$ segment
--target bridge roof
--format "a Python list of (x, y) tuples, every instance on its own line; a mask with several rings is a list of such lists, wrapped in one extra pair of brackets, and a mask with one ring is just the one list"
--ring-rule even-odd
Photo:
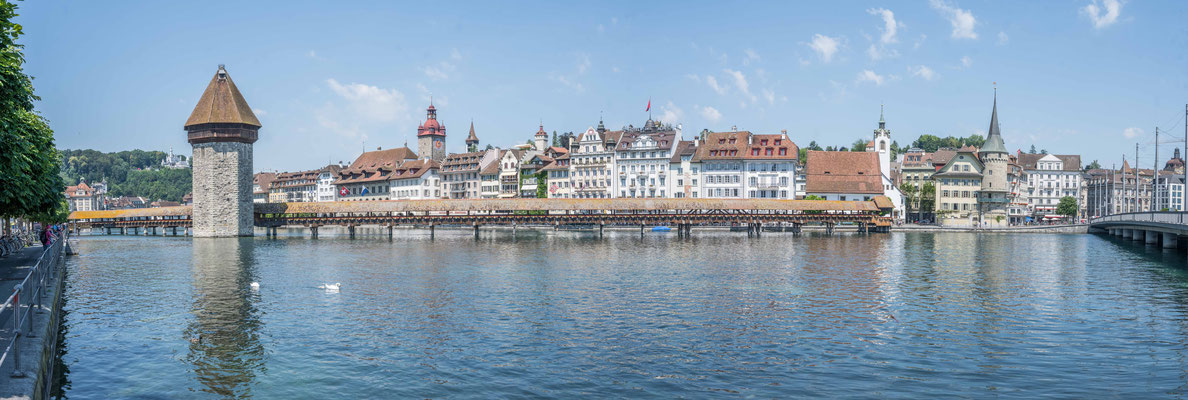
[(125, 218), (143, 217), (166, 216), (189, 216), (192, 212), (192, 206), (171, 206), (173, 207), (140, 208), (113, 210), (83, 211), (75, 211), (69, 214), (68, 219), (72, 220), (87, 219), (102, 219)]
[(622, 198), (618, 199), (506, 199), (440, 200), (412, 200), (345, 202), (268, 203), (256, 204), (256, 212), (269, 214), (294, 213), (375, 212), (444, 211), (519, 211), (542, 210), (556, 211), (601, 210), (735, 210), (837, 211), (879, 211), (879, 207), (872, 201), (781, 200), (772, 199), (655, 199)]
[[(834, 211), (867, 212), (881, 211), (879, 201), (890, 202), (877, 198), (873, 201), (787, 200), (771, 199), (654, 199), (623, 198), (619, 199), (538, 199), (410, 200), (335, 202), (254, 203), (255, 212), (265, 214), (398, 212), (453, 211), (527, 211), (538, 210), (559, 211), (604, 210), (626, 211), (633, 210), (731, 210)], [(92, 211), (75, 211), (70, 214), (69, 220), (127, 218), (169, 216), (189, 216), (192, 212), (192, 206), (167, 207)]]

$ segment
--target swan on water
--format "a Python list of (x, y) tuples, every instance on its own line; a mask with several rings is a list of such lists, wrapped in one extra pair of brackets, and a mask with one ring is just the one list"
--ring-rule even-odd
[(323, 289), (327, 291), (339, 291), (340, 287), (341, 284), (336, 282), (337, 283), (328, 283), (318, 286), (319, 289)]
[(250, 284), (250, 288), (254, 290), (259, 290), (260, 286), (261, 285), (257, 282), (251, 282)]

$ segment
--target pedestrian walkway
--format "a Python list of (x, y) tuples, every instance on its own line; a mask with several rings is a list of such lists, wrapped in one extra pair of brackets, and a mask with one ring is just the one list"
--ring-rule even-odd
[[(52, 374), (52, 357), (57, 340), (56, 329), (62, 315), (58, 312), (60, 283), (52, 273), (53, 279), (46, 285), (43, 299), (25, 324), (19, 347), (8, 353), (0, 367), (0, 399), (29, 399), (46, 394), (47, 380)], [(6, 299), (12, 295), (14, 287), (19, 284), (28, 276), (43, 254), (44, 248), (38, 244), (21, 250), (0, 260), (0, 299)], [(4, 307), (0, 313), (0, 321), (8, 321), (0, 329), (0, 353), (8, 345), (14, 336), (12, 326), (12, 307)], [(60, 252), (51, 247), (51, 252), (43, 255), (50, 258)], [(31, 298), (22, 298), (21, 303), (30, 305)], [(32, 296), (33, 290), (27, 287), (25, 292)], [(52, 272), (64, 267), (60, 265)]]
[(28, 274), (30, 269), (35, 264), (42, 253), (44, 248), (40, 244), (36, 244), (6, 257), (0, 258), (0, 301), (10, 295), (14, 286), (21, 282)]

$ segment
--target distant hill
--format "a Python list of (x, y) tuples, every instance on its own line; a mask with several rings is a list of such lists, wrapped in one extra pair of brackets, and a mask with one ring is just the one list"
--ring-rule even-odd
[(107, 153), (89, 149), (81, 150), (68, 150), (61, 150), (61, 173), (66, 185), (74, 185), (84, 178), (89, 182), (97, 182), (106, 179), (110, 190), (109, 196), (141, 196), (155, 200), (181, 201), (182, 197), (192, 190), (192, 177), (190, 168), (177, 169), (161, 168), (161, 163), (166, 157), (166, 152), (135, 150)]

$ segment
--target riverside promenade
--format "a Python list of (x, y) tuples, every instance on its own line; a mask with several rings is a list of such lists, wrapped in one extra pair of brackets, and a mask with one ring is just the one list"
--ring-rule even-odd
[[(63, 240), (59, 239), (48, 251), (40, 245), (30, 246), (16, 253), (0, 259), (0, 291), (8, 300), (0, 311), (0, 350), (5, 351), (0, 362), (0, 399), (37, 399), (48, 398), (49, 381), (53, 375), (54, 352), (57, 346), (57, 328), (61, 320), (61, 294), (64, 274), (63, 261), (65, 254)], [(44, 275), (44, 291), (41, 295), (40, 304), (36, 298), (31, 298), (38, 280), (37, 274), (30, 275), (40, 259)], [(14, 343), (14, 311), (19, 311), (23, 317), (28, 311), (28, 318), (20, 323), (20, 339)], [(17, 286), (23, 284), (22, 292), (31, 295), (14, 300), (10, 297)]]

